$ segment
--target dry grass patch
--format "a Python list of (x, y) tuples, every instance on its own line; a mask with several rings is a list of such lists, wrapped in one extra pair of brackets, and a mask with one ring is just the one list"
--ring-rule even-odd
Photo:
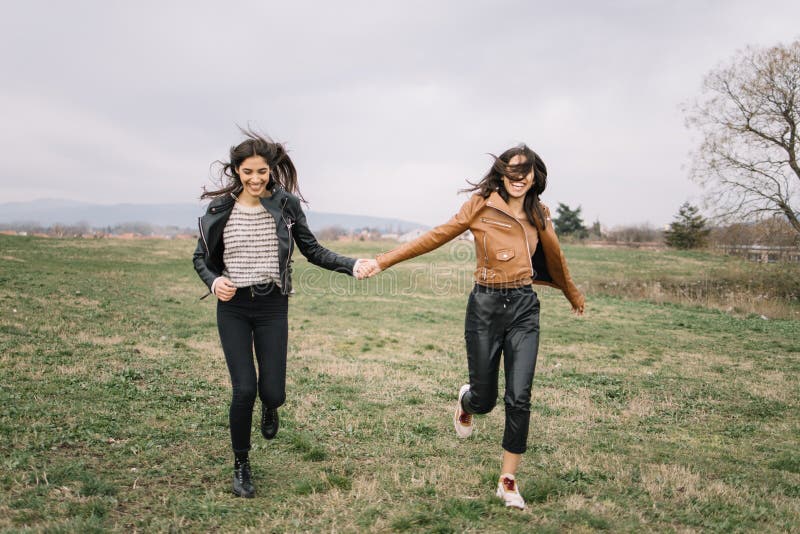
[(384, 365), (378, 362), (360, 360), (356, 362), (352, 362), (332, 361), (328, 360), (322, 366), (323, 371), (337, 377), (351, 378), (359, 383), (363, 383), (369, 381), (373, 383), (386, 381), (387, 373)]
[(649, 394), (638, 394), (629, 400), (620, 415), (622, 420), (627, 422), (631, 419), (647, 417), (653, 415), (657, 407), (656, 404)]
[(702, 493), (700, 487), (701, 477), (684, 466), (659, 464), (655, 465), (643, 466), (641, 471), (642, 485), (654, 500), (675, 499), (682, 501), (701, 497)]
[(558, 419), (565, 419), (575, 423), (590, 424), (602, 417), (607, 416), (611, 413), (599, 407), (592, 399), (593, 391), (587, 388), (579, 388), (576, 390), (568, 392), (548, 388), (547, 390), (550, 394), (547, 398), (547, 406), (561, 411)]
[(751, 380), (747, 382), (747, 391), (754, 396), (785, 403), (797, 403), (799, 393), (787, 376), (785, 372), (781, 371), (760, 371), (758, 374), (758, 380)]
[(64, 341), (70, 341), (80, 343), (86, 343), (99, 346), (112, 346), (124, 343), (128, 339), (124, 336), (118, 335), (110, 335), (98, 336), (90, 334), (86, 332), (77, 332), (74, 336), (70, 336), (70, 339)]

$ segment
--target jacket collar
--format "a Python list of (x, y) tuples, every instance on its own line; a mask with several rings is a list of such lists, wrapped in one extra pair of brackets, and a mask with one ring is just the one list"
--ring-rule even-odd
[[(492, 207), (501, 211), (514, 218), (512, 210), (499, 194), (497, 191), (493, 191), (486, 200), (485, 202), (487, 206)], [(543, 230), (547, 230), (547, 222), (546, 222), (549, 218), (545, 212), (542, 213), (545, 218)], [(541, 231), (543, 229), (538, 229)]]
[(280, 204), (285, 197), (286, 199), (286, 194), (285, 190), (281, 187), (276, 185), (271, 191), (271, 195), (267, 197), (263, 197), (260, 199), (261, 205), (268, 209), (269, 209), (270, 205), (274, 203)]
[(493, 191), (486, 200), (486, 205), (500, 210), (508, 215), (513, 217), (512, 211), (506, 202), (499, 194), (497, 191)]
[[(214, 214), (231, 210), (238, 197), (238, 194), (232, 192), (228, 194), (215, 198), (208, 204), (207, 211)], [(262, 205), (268, 209), (273, 206), (272, 203), (278, 203), (287, 196), (284, 189), (279, 186), (275, 186), (270, 197), (262, 197), (260, 200)]]
[(236, 198), (232, 192), (230, 194), (217, 197), (211, 200), (207, 207), (207, 213), (215, 214), (229, 210), (232, 208), (236, 200)]

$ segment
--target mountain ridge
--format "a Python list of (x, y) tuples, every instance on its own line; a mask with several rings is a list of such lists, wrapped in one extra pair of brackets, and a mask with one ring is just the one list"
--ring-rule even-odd
[[(31, 201), (0, 202), (0, 225), (18, 225), (22, 224), (48, 226), (57, 224), (70, 225), (85, 223), (95, 229), (129, 223), (144, 223), (161, 226), (175, 226), (180, 228), (195, 229), (197, 222), (197, 218), (204, 212), (206, 203), (183, 203), (143, 204), (132, 203), (100, 204), (88, 202), (54, 198), (44, 198)], [(428, 226), (415, 222), (392, 218), (362, 215), (307, 211), (306, 214), (310, 228), (314, 231), (337, 226), (349, 231), (367, 228), (376, 229), (384, 233), (403, 233)]]

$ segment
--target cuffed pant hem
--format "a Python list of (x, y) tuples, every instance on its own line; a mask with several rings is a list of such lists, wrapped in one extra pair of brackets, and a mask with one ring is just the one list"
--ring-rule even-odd
[(522, 448), (509, 445), (503, 444), (502, 448), (507, 452), (514, 454), (524, 454), (527, 450), (527, 446), (525, 445), (521, 447)]

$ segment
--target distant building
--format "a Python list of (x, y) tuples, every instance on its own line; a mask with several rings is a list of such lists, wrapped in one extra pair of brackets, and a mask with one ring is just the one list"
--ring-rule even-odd
[(742, 245), (721, 245), (716, 248), (729, 255), (735, 255), (745, 257), (751, 261), (763, 263), (774, 263), (784, 261), (800, 263), (800, 248), (789, 246)]

